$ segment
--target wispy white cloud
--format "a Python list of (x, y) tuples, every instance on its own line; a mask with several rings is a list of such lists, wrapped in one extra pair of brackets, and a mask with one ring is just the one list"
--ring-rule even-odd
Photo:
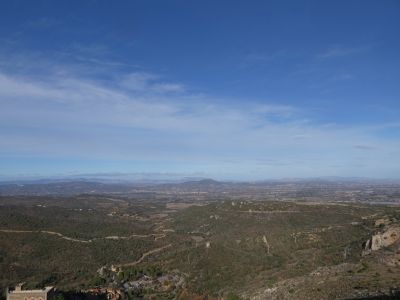
[(157, 79), (157, 76), (147, 73), (140, 73), (136, 72), (138, 73), (133, 73), (123, 76), (123, 77), (120, 82), (120, 85), (130, 90), (137, 90), (142, 91), (148, 89), (152, 82)]
[(334, 58), (343, 57), (360, 53), (367, 51), (370, 47), (369, 46), (353, 47), (346, 47), (337, 45), (330, 48), (321, 53), (320, 52), (317, 56), (318, 59), (329, 59)]
[(153, 93), (184, 92), (185, 90), (184, 86), (179, 83), (168, 82), (164, 82), (160, 76), (154, 74), (142, 72), (131, 73), (123, 76), (119, 83), (121, 87), (125, 88), (129, 90), (149, 93)]
[(370, 145), (356, 144), (358, 145), (354, 145), (354, 148), (362, 150), (373, 150), (378, 149), (374, 146)]
[[(131, 72), (125, 75), (111, 76), (107, 81), (82, 74), (79, 68), (74, 72), (55, 72), (52, 68), (49, 74), (38, 77), (31, 73), (17, 74), (0, 72), (0, 155), (32, 155), (110, 159), (181, 162), (190, 165), (201, 164), (204, 169), (221, 169), (233, 172), (239, 168), (247, 173), (253, 169), (266, 174), (272, 172), (278, 176), (288, 176), (290, 171), (313, 175), (334, 175), (341, 172), (354, 172), (354, 168), (350, 170), (348, 165), (364, 160), (371, 169), (377, 164), (386, 165), (400, 147), (400, 142), (391, 139), (384, 140), (374, 135), (372, 129), (364, 127), (327, 126), (306, 119), (306, 109), (281, 104), (240, 101), (239, 105), (227, 100), (193, 93), (182, 83), (165, 80), (163, 76), (145, 72)], [(365, 157), (359, 158), (360, 149), (379, 143), (379, 158), (375, 153), (363, 152)], [(330, 169), (330, 165), (342, 166)]]
[(182, 84), (172, 83), (159, 83), (154, 85), (153, 84), (152, 88), (154, 91), (162, 93), (167, 92), (184, 92), (185, 90), (184, 86)]
[(240, 66), (245, 68), (247, 67), (259, 65), (263, 65), (271, 63), (283, 58), (287, 55), (287, 50), (283, 49), (281, 49), (281, 50), (269, 52), (250, 52), (244, 55), (243, 60)]

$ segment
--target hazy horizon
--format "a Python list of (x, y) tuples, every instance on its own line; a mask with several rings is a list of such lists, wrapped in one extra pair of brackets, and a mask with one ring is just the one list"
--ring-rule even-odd
[(118, 183), (153, 182), (181, 182), (207, 180), (213, 180), (221, 182), (257, 182), (280, 181), (284, 182), (297, 181), (330, 181), (334, 182), (347, 181), (372, 181), (382, 182), (387, 181), (399, 181), (400, 177), (380, 177), (361, 177), (357, 176), (353, 177), (339, 176), (296, 177), (250, 177), (228, 174), (213, 175), (205, 173), (182, 173), (160, 172), (149, 172), (123, 173), (113, 172), (111, 173), (103, 172), (97, 173), (76, 173), (54, 174), (49, 174), (45, 175), (41, 174), (0, 175), (0, 182), (6, 183), (9, 182), (21, 183), (26, 182), (38, 183), (43, 182), (62, 182), (85, 181)]

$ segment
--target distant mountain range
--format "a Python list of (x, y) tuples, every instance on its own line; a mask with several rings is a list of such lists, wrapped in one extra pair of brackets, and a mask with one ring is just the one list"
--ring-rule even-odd
[(328, 177), (324, 178), (300, 179), (285, 179), (247, 182), (239, 182), (217, 181), (213, 179), (205, 178), (185, 178), (170, 180), (148, 180), (126, 181), (104, 180), (100, 181), (92, 180), (86, 178), (70, 179), (47, 179), (12, 181), (6, 181), (0, 182), (0, 196), (9, 195), (66, 195), (64, 196), (83, 194), (105, 194), (114, 193), (123, 194), (136, 193), (140, 191), (154, 192), (159, 191), (220, 191), (249, 190), (281, 187), (283, 190), (294, 185), (296, 189), (311, 188), (315, 188), (322, 189), (330, 187), (340, 187), (378, 185), (383, 184), (388, 185), (392, 184), (396, 185), (400, 184), (400, 180), (392, 180), (357, 178)]

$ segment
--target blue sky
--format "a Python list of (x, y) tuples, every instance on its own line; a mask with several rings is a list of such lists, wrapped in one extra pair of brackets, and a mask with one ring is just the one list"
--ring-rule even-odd
[(400, 3), (395, 1), (238, 1), (0, 1), (0, 177), (37, 175), (44, 176), (87, 173), (154, 173), (195, 174), (218, 178), (259, 179), (291, 177), (340, 176), (356, 176), (400, 179)]

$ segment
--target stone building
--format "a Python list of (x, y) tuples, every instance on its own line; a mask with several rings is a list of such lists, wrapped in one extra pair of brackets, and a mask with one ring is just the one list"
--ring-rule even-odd
[(26, 290), (23, 289), (23, 284), (18, 284), (15, 288), (14, 290), (7, 290), (6, 297), (7, 300), (51, 300), (55, 299), (55, 291), (53, 287), (45, 287), (44, 289)]

